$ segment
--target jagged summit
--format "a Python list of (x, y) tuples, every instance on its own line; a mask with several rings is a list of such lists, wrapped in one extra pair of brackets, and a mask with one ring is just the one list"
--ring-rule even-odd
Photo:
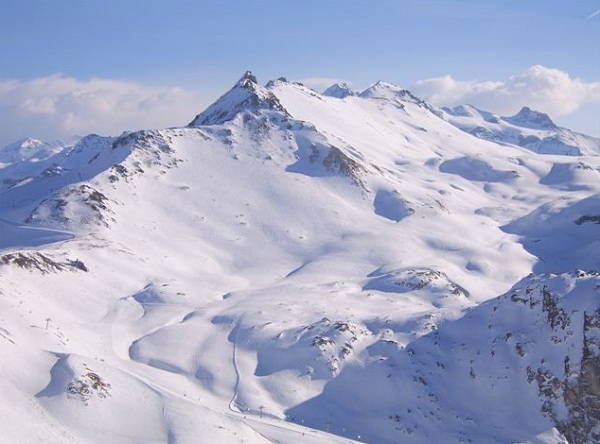
[(248, 112), (256, 114), (261, 110), (275, 110), (289, 117), (289, 114), (281, 104), (275, 95), (267, 89), (259, 85), (256, 78), (251, 71), (246, 71), (243, 75), (232, 88), (204, 111), (196, 116), (188, 126), (193, 127), (222, 124), (233, 119), (237, 115), (241, 112)]
[(254, 76), (250, 70), (247, 70), (237, 83), (239, 85), (243, 87), (250, 88), (251, 88), (254, 83), (255, 86), (258, 82), (256, 76)]
[(518, 113), (510, 117), (503, 117), (503, 120), (514, 125), (534, 129), (538, 129), (553, 130), (558, 128), (548, 115), (544, 113), (533, 110), (528, 107), (523, 107)]
[(350, 96), (355, 96), (358, 94), (350, 88), (346, 83), (337, 83), (332, 85), (324, 91), (323, 91), (322, 95), (332, 97), (339, 98), (341, 99)]

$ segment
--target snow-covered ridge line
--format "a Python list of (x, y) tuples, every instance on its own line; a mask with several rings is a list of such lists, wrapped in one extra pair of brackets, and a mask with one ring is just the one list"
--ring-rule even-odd
[(555, 154), (572, 156), (591, 155), (600, 155), (600, 139), (574, 132), (568, 129), (559, 127), (545, 114), (523, 107), (515, 116), (501, 117), (468, 105), (451, 108), (443, 108), (442, 117), (466, 132), (483, 139), (520, 146), (540, 154)]

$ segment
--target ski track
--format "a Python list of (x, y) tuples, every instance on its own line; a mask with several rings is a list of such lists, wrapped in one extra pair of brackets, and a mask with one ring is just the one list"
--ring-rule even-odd
[(240, 326), (243, 321), (243, 314), (238, 320), (234, 328), (231, 332), (232, 344), (232, 357), (231, 361), (235, 372), (236, 379), (234, 384), (232, 397), (229, 403), (229, 408), (232, 412), (243, 413), (236, 407), (236, 402), (241, 381), (241, 376), (237, 362), (237, 345)]

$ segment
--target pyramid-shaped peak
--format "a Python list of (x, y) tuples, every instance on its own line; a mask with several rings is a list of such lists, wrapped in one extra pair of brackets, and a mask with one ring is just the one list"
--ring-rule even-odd
[(269, 90), (257, 84), (257, 80), (250, 70), (245, 73), (232, 88), (211, 105), (204, 111), (196, 116), (188, 126), (194, 127), (208, 125), (217, 125), (233, 120), (240, 112), (248, 112), (256, 114), (264, 110), (278, 111), (289, 118), (289, 114), (280, 103), (278, 98)]
[(514, 125), (534, 129), (544, 129), (548, 130), (557, 128), (557, 127), (547, 114), (537, 111), (525, 106), (516, 114), (510, 117), (504, 117), (503, 120)]

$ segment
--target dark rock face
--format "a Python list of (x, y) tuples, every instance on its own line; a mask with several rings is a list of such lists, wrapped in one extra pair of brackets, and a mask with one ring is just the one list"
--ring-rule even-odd
[(59, 272), (68, 270), (75, 271), (83, 271), (87, 273), (88, 269), (82, 261), (78, 259), (73, 260), (69, 259), (65, 261), (56, 260), (48, 256), (38, 252), (19, 252), (17, 253), (10, 253), (0, 257), (0, 265), (8, 265), (39, 272), (43, 274), (47, 274), (53, 272)]
[(363, 173), (364, 169), (358, 162), (348, 156), (337, 147), (331, 146), (328, 153), (323, 160), (323, 166), (330, 172), (336, 172), (350, 178), (357, 185), (361, 186), (362, 182), (360, 178), (361, 173)]
[[(582, 348), (572, 353), (565, 353), (563, 371), (559, 372), (553, 371), (543, 365), (534, 370), (531, 366), (527, 367), (528, 383), (537, 383), (543, 413), (553, 421), (557, 429), (573, 444), (582, 444), (600, 441), (600, 307), (589, 313), (585, 311), (573, 310), (569, 313), (562, 308), (560, 299), (553, 295), (546, 285), (540, 289), (541, 301), (529, 300), (532, 309), (541, 302), (541, 307), (552, 330), (551, 341), (560, 346), (567, 342), (569, 337), (580, 336), (582, 341), (577, 345)], [(585, 272), (579, 271), (577, 276), (582, 277), (590, 275), (597, 276), (596, 272)], [(582, 331), (579, 336), (575, 330), (580, 324)], [(579, 355), (578, 359), (572, 358)], [(528, 294), (532, 293), (530, 288)]]
[(569, 361), (565, 361), (565, 372), (567, 377), (563, 384), (563, 398), (568, 411), (568, 419), (557, 422), (557, 429), (573, 444), (596, 442), (600, 442), (600, 308), (590, 315), (584, 313), (584, 319), (583, 332), (584, 338), (582, 359), (578, 364), (572, 367)]

